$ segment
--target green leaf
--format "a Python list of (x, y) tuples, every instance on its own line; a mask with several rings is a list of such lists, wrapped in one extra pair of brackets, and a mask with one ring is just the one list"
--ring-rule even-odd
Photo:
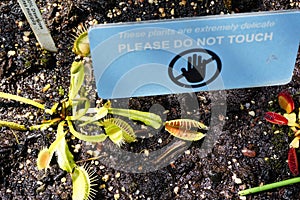
[(124, 141), (129, 143), (137, 141), (136, 140), (136, 136), (131, 126), (126, 122), (125, 121), (118, 118), (108, 118), (110, 119), (106, 119), (101, 123), (104, 127), (106, 133), (113, 142), (120, 146), (123, 142)]
[[(74, 170), (73, 169), (76, 165), (74, 161), (74, 157), (70, 151), (69, 150), (65, 137), (63, 137), (60, 141), (56, 149), (57, 161), (61, 169), (62, 169), (70, 173)], [(63, 129), (64, 123), (65, 122), (61, 122), (58, 126), (57, 131), (57, 138), (62, 137), (60, 136), (65, 136), (65, 133)]]
[(51, 108), (52, 109), (48, 109), (44, 110), (47, 111), (45, 112), (52, 115), (53, 114), (57, 112), (57, 109), (59, 105), (59, 103), (55, 103)]
[(13, 122), (6, 121), (0, 120), (0, 127), (8, 127), (14, 130), (24, 131), (29, 130), (23, 125), (21, 125), (17, 123)]
[(69, 92), (69, 100), (71, 101), (77, 96), (80, 89), (83, 83), (84, 79), (84, 65), (82, 61), (75, 61), (72, 63), (71, 70), (71, 76)]
[[(85, 105), (84, 109), (81, 109), (76, 112), (75, 115), (71, 116), (67, 116), (66, 119), (69, 120), (78, 120), (85, 115), (88, 110), (90, 107), (90, 103), (88, 99), (85, 100)], [(73, 106), (74, 108), (74, 105)]]
[(29, 99), (19, 96), (15, 95), (2, 92), (0, 92), (0, 98), (8, 99), (10, 100), (14, 100), (16, 101), (25, 103), (36, 107), (44, 110), (45, 108), (45, 106), (44, 105), (37, 102), (33, 100)]
[(37, 165), (39, 170), (44, 169), (50, 168), (49, 167), (49, 165), (51, 160), (53, 156), (54, 151), (56, 151), (56, 150), (59, 146), (62, 141), (65, 141), (65, 137), (64, 139), (66, 133), (63, 132), (63, 127), (65, 123), (65, 121), (63, 121), (59, 123), (58, 128), (58, 134), (56, 140), (51, 144), (49, 148), (45, 148), (40, 151), (38, 155), (37, 161)]
[(82, 124), (78, 125), (80, 126), (84, 126), (88, 124), (99, 120), (100, 119), (104, 118), (108, 113), (108, 108), (104, 107), (99, 108), (95, 109), (97, 110), (97, 113), (92, 117), (91, 118), (91, 119)]
[(103, 142), (107, 137), (108, 136), (104, 134), (94, 135), (86, 135), (76, 131), (73, 126), (72, 122), (69, 120), (67, 120), (68, 125), (71, 133), (77, 138), (81, 140), (83, 140), (89, 142)]
[(136, 110), (124, 109), (113, 108), (109, 108), (108, 111), (108, 113), (122, 116), (130, 118), (130, 119), (140, 121), (147, 125), (152, 127), (156, 129), (158, 129), (161, 127), (162, 123), (160, 116), (153, 113), (140, 111)]
[(44, 130), (45, 130), (53, 125), (57, 123), (61, 120), (60, 118), (57, 118), (50, 120), (41, 124), (35, 125), (34, 125), (30, 127), (29, 128), (30, 131), (34, 130), (38, 130), (39, 129), (43, 131)]
[[(55, 141), (50, 145), (49, 149), (50, 153), (53, 153), (56, 149), (60, 143), (64, 138), (67, 132), (64, 133), (60, 131), (60, 134), (57, 136)], [(61, 121), (58, 125), (58, 129), (64, 128), (63, 127), (65, 123), (65, 121)]]

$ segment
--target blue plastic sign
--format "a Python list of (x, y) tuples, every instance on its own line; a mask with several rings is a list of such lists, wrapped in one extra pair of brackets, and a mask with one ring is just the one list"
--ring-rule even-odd
[(192, 18), (171, 20), (151, 21), (136, 23), (109, 24), (93, 26), (88, 32), (98, 95), (105, 99), (157, 95), (240, 88), (267, 86), (285, 84), (291, 80), (300, 41), (300, 10), (293, 11), (266, 12)]

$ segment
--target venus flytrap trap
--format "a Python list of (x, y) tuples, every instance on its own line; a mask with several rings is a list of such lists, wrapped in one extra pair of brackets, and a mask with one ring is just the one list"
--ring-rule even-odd
[[(274, 112), (266, 112), (264, 116), (265, 120), (271, 123), (278, 125), (284, 125), (289, 126), (294, 134), (294, 138), (289, 146), (288, 157), (288, 166), (291, 172), (295, 176), (299, 176), (299, 167), (297, 153), (298, 148), (299, 150), (300, 130), (300, 109), (298, 109), (298, 115), (292, 111), (296, 110), (295, 109), (295, 105), (292, 97), (287, 91), (283, 91), (278, 94), (278, 101), (280, 108), (287, 112), (282, 115), (282, 114)], [(296, 183), (300, 183), (300, 177), (294, 178), (269, 184), (240, 191), (239, 194), (240, 196), (251, 194), (268, 190)]]
[[(184, 140), (195, 141), (202, 139), (205, 135), (203, 133), (199, 132), (198, 133), (196, 129), (208, 130), (207, 129), (207, 127), (202, 123), (194, 120), (188, 119), (179, 119), (175, 120), (171, 120), (166, 122), (165, 125), (165, 130), (166, 130), (172, 135), (176, 137)], [(191, 129), (195, 128), (192, 130)]]
[(75, 38), (73, 46), (72, 51), (76, 54), (83, 57), (86, 57), (90, 55), (90, 49), (88, 35), (87, 28), (85, 26), (81, 25), (82, 28), (79, 30), (77, 30), (77, 34), (73, 37)]

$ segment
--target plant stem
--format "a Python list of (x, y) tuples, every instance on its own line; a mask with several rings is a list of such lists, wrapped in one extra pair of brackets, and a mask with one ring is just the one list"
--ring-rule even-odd
[(262, 186), (251, 188), (244, 190), (240, 191), (238, 194), (242, 196), (255, 193), (264, 191), (276, 188), (281, 187), (292, 184), (300, 182), (300, 177), (295, 177), (297, 178), (293, 178), (286, 180), (273, 183), (264, 185)]
[(1, 92), (0, 93), (0, 98), (8, 99), (10, 100), (14, 100), (20, 102), (26, 103), (41, 109), (45, 109), (45, 106), (44, 105), (37, 102), (33, 100), (29, 99), (19, 96), (7, 93)]

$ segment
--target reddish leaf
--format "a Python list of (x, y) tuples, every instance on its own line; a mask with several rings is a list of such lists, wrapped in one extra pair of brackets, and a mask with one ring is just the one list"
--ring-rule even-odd
[(299, 174), (299, 170), (297, 156), (296, 149), (294, 148), (290, 148), (288, 154), (288, 165), (291, 172), (294, 176), (297, 176)]
[(251, 149), (244, 148), (242, 151), (243, 155), (247, 157), (255, 157), (256, 156), (256, 152), (253, 150), (249, 150)]
[(281, 115), (277, 113), (273, 112), (266, 112), (264, 116), (265, 119), (270, 122), (274, 124), (285, 125), (289, 124), (288, 123), (288, 119)]
[[(204, 133), (198, 132), (197, 131), (198, 128), (202, 129), (206, 129), (207, 127), (203, 124), (200, 122), (194, 120), (188, 119), (174, 119), (176, 120), (171, 120), (166, 122), (165, 125), (165, 130), (166, 130), (172, 135), (176, 137), (181, 139), (190, 141), (194, 141), (202, 139), (205, 135)], [(193, 129), (194, 127), (194, 131)]]
[(291, 113), (294, 109), (295, 108), (293, 99), (292, 98), (292, 97), (289, 92), (285, 91), (281, 91), (283, 92), (280, 92), (278, 96), (278, 100), (280, 107), (286, 111), (287, 113)]

